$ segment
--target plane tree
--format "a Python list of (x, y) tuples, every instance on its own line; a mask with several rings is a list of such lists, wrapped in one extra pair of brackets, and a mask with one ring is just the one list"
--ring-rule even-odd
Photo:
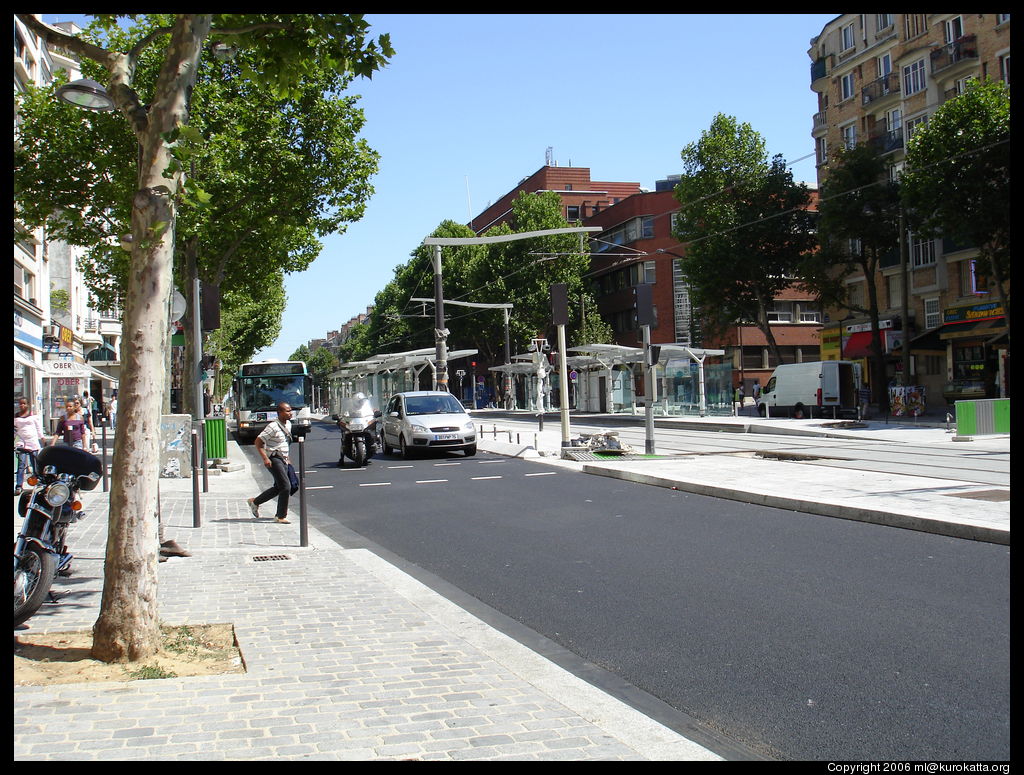
[(792, 173), (779, 155), (769, 160), (763, 138), (747, 123), (739, 123), (734, 117), (718, 114), (699, 140), (686, 146), (681, 153), (684, 171), (674, 192), (681, 206), (674, 222), (673, 234), (686, 245), (685, 258), (679, 260), (680, 269), (691, 287), (691, 297), (705, 332), (725, 333), (741, 321), (751, 321), (762, 331), (776, 364), (783, 361), (767, 315), (778, 293), (800, 282), (803, 264), (815, 245), (808, 187), (793, 182)]
[[(177, 216), (184, 196), (202, 201), (201, 187), (189, 188), (188, 159), (180, 154), (178, 140), (197, 141), (200, 134), (190, 128), (190, 101), (210, 41), (253, 53), (253, 59), (240, 67), (239, 77), (252, 82), (276, 99), (299, 96), (304, 79), (322, 71), (369, 77), (393, 54), (387, 36), (369, 40), (367, 22), (358, 14), (180, 14), (163, 16), (141, 39), (121, 43), (117, 37), (118, 15), (98, 15), (109, 37), (99, 42), (46, 25), (29, 13), (17, 17), (53, 45), (102, 67), (101, 82), (137, 142), (137, 175), (130, 198), (132, 248), (125, 287), (119, 425), (114, 454), (120, 465), (110, 491), (110, 517), (101, 610), (93, 629), (93, 656), (103, 661), (140, 660), (155, 653), (160, 643), (157, 603), (157, 537), (159, 430), (166, 371), (164, 367)], [(151, 51), (157, 52), (158, 74), (153, 83), (137, 80), (141, 60)]]

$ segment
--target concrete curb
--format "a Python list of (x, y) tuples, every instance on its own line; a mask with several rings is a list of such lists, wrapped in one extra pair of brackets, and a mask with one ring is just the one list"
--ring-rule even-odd
[(742, 491), (715, 485), (682, 481), (670, 478), (584, 463), (582, 470), (586, 473), (715, 497), (805, 513), (914, 530), (953, 537), (1010, 546), (1010, 535), (1008, 531), (967, 524), (950, 522), (888, 511), (806, 500), (762, 493)]

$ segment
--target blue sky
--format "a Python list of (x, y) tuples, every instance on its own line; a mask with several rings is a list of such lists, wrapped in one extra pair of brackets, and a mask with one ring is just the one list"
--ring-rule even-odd
[[(288, 301), (278, 340), (256, 358), (286, 358), (300, 345), (334, 330), (365, 309), (424, 238), (444, 219), (466, 222), (543, 165), (548, 147), (559, 166), (589, 167), (594, 180), (633, 181), (653, 190), (655, 181), (680, 171), (680, 149), (698, 138), (720, 111), (748, 123), (765, 138), (769, 155), (780, 154), (792, 163), (796, 180), (816, 181), (810, 123), (818, 105), (810, 86), (810, 42), (836, 14), (708, 14), (445, 15), (367, 14), (375, 35), (388, 32), (396, 53), (387, 69), (353, 85), (367, 118), (363, 136), (381, 155), (380, 170), (373, 182), (376, 190), (361, 221), (324, 240), (323, 252), (307, 271), (286, 278)], [(47, 22), (71, 17), (46, 14)]]

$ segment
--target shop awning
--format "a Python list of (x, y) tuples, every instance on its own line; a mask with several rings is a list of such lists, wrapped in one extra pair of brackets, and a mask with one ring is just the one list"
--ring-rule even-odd
[(17, 346), (14, 347), (14, 362), (26, 367), (34, 369), (39, 369), (38, 365), (20, 352)]
[(941, 327), (939, 337), (943, 340), (972, 337), (986, 338), (1007, 332), (1005, 318), (992, 319), (957, 323), (947, 323)]
[(843, 358), (850, 360), (864, 359), (872, 356), (871, 344), (872, 344), (872, 331), (866, 331), (853, 333), (847, 340), (843, 348)]

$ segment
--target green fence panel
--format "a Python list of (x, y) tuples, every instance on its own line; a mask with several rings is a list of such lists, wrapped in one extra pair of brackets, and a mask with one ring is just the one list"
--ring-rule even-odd
[(1010, 399), (988, 399), (984, 400), (968, 400), (955, 402), (957, 429), (957, 433), (962, 436), (998, 434), (1003, 433), (1010, 433)]
[(224, 418), (205, 419), (205, 431), (206, 453), (207, 459), (227, 458), (227, 444), (226, 421)]

